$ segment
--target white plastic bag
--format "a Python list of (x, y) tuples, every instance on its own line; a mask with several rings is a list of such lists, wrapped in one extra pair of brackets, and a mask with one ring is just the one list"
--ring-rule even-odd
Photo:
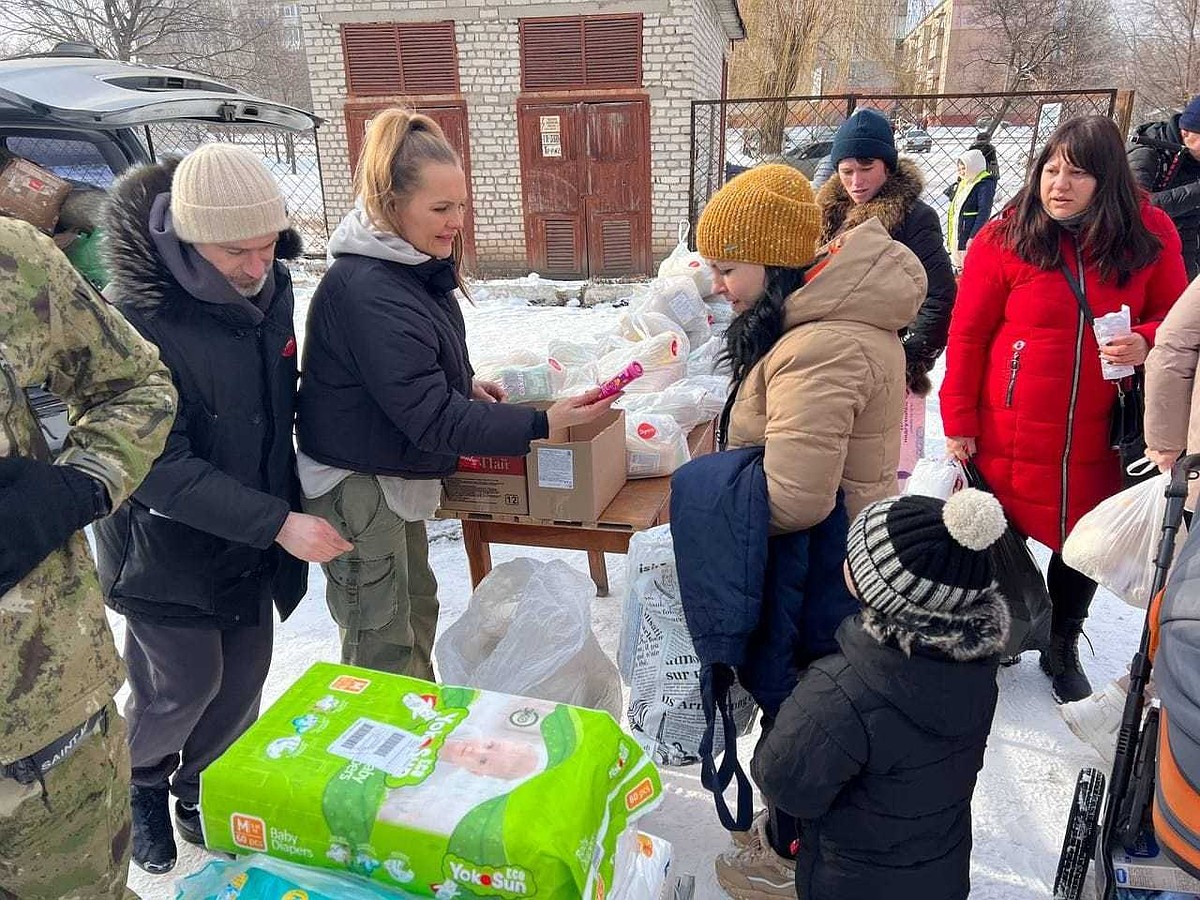
[(661, 900), (672, 862), (673, 848), (670, 843), (660, 838), (638, 831), (636, 827), (631, 826), (618, 839), (610, 900)]
[[(632, 535), (627, 558), (627, 590), (618, 660), (622, 674), (630, 685), (629, 724), (635, 738), (660, 764), (678, 766), (699, 761), (699, 744), (706, 728), (700, 693), (700, 662), (686, 626), (669, 524)], [(739, 734), (748, 734), (757, 711), (751, 696), (736, 682), (729, 695)]]
[(685, 431), (672, 416), (664, 415), (627, 414), (625, 418), (626, 428), (627, 475), (630, 479), (668, 476), (690, 460), (690, 452)]
[[(1102, 502), (1079, 520), (1064, 544), (1062, 556), (1066, 564), (1099, 583), (1133, 606), (1144, 609), (1149, 605), (1154, 569), (1166, 506), (1166, 490), (1170, 482), (1170, 473), (1163, 473), (1113, 496)], [(1182, 523), (1175, 553), (1183, 546), (1186, 530)]]
[(661, 278), (673, 276), (685, 276), (692, 279), (701, 298), (712, 294), (714, 290), (713, 276), (709, 264), (700, 254), (689, 249), (687, 243), (687, 238), (690, 228), (689, 222), (682, 222), (679, 227), (677, 245), (659, 266), (658, 275)]
[(961, 463), (952, 458), (934, 459), (922, 458), (917, 461), (913, 471), (905, 486), (904, 493), (910, 495), (926, 496), (947, 501), (955, 492), (966, 486), (966, 477)]
[(595, 638), (591, 628), (591, 603), (597, 593), (590, 577), (557, 560), (546, 562), (522, 558), (496, 566), (476, 589), (464, 614), (446, 630), (435, 646), (440, 682), (604, 710), (619, 720), (622, 698), (619, 674)]
[(626, 394), (615, 405), (627, 412), (627, 423), (632, 415), (666, 415), (672, 417), (686, 433), (698, 425), (716, 418), (722, 411), (729, 388), (729, 379), (717, 376), (689, 376), (654, 394)]
[(677, 323), (684, 331), (691, 345), (698, 346), (710, 338), (713, 317), (693, 281), (685, 276), (659, 277), (651, 282), (645, 294), (631, 305), (632, 312), (654, 313), (665, 316)]
[(685, 377), (687, 367), (688, 345), (687, 339), (673, 332), (668, 331), (638, 342), (619, 347), (602, 357), (598, 364), (599, 384), (623, 371), (632, 362), (637, 360), (642, 366), (645, 373), (625, 387), (625, 393), (655, 393)]

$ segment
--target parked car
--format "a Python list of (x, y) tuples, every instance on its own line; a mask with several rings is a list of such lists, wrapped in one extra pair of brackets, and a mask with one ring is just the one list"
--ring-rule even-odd
[[(832, 139), (810, 140), (793, 149), (785, 151), (782, 155), (782, 160), (802, 172), (807, 179), (812, 179), (822, 159), (830, 153), (832, 146)], [(726, 181), (751, 167), (727, 162), (726, 169)]]
[[(179, 70), (107, 60), (94, 46), (73, 42), (60, 44), (48, 53), (0, 60), (0, 161), (10, 155), (22, 157), (82, 187), (106, 188), (126, 168), (155, 159), (149, 126), (170, 122), (271, 126), (290, 131), (303, 131), (316, 127), (321, 121), (308, 112), (244, 93), (209, 77)], [(60, 447), (69, 427), (65, 405), (42, 389), (30, 389), (29, 398), (53, 449)]]
[(902, 136), (902, 150), (907, 152), (926, 153), (931, 151), (933, 143), (931, 136), (927, 131), (919, 128), (909, 128)]

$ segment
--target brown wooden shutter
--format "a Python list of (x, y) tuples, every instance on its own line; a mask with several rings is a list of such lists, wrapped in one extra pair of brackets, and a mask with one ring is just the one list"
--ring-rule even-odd
[(342, 25), (342, 36), (348, 91), (351, 97), (452, 94), (459, 90), (456, 42), (453, 21), (427, 23), (375, 23)]
[(377, 96), (403, 93), (399, 50), (394, 23), (371, 23), (367, 24), (348, 24), (342, 26), (342, 38), (348, 91), (351, 96)]
[(406, 94), (421, 95), (457, 93), (459, 89), (458, 70), (454, 21), (445, 21), (432, 23), (405, 23), (398, 26), (402, 79)]
[(624, 220), (607, 220), (600, 223), (601, 237), (600, 272), (591, 274), (610, 275), (622, 275), (634, 273), (633, 248), (633, 229), (631, 220)]
[(594, 88), (640, 87), (642, 82), (642, 19), (640, 15), (589, 17), (584, 18), (583, 45), (586, 87)]
[(520, 30), (522, 89), (532, 91), (564, 90), (581, 85), (585, 81), (584, 66), (582, 18), (576, 17), (569, 19), (521, 19)]
[(522, 19), (520, 25), (522, 89), (528, 91), (548, 91), (585, 89), (642, 87), (642, 16), (637, 14), (562, 18)]
[(583, 272), (582, 251), (577, 223), (573, 220), (564, 220), (546, 219), (541, 223), (544, 230), (545, 263), (544, 268), (547, 274), (577, 275)]

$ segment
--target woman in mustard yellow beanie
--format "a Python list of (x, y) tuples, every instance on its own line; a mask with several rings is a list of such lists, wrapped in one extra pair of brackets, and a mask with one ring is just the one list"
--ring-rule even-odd
[[(764, 165), (740, 174), (712, 197), (698, 224), (698, 249), (713, 267), (716, 289), (730, 300), (737, 315), (727, 331), (725, 356), (734, 381), (719, 430), (722, 447), (763, 447), (772, 533), (798, 532), (818, 525), (834, 511), (840, 489), (851, 520), (870, 503), (894, 495), (905, 397), (905, 357), (897, 332), (912, 321), (926, 292), (926, 276), (918, 258), (873, 219), (840, 235), (832, 245), (818, 249), (822, 215), (808, 180), (787, 165)], [(716, 865), (719, 883), (734, 898), (763, 897), (762, 885), (778, 885), (780, 896), (795, 896), (794, 842), (798, 839), (796, 820), (769, 806), (770, 815), (761, 815), (738, 849), (718, 858)]]

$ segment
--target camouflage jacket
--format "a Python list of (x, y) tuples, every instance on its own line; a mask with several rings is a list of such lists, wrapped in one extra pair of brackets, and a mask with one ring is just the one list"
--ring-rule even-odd
[[(154, 346), (146, 341), (77, 274), (53, 242), (22, 221), (0, 217), (0, 456), (20, 455), (48, 459), (49, 452), (23, 390), (43, 383), (68, 404), (72, 428), (57, 463), (75, 466), (104, 483), (114, 509), (130, 495), (161, 451), (175, 415), (176, 393)], [(0, 763), (9, 763), (43, 747), (104, 706), (122, 684), (123, 672), (106, 619), (95, 568), (84, 533), (79, 532), (0, 599)]]

